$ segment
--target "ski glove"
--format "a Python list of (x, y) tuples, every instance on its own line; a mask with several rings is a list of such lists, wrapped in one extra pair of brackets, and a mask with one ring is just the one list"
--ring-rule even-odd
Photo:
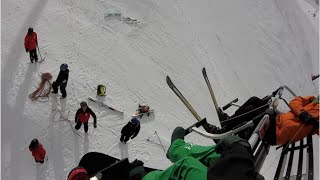
[(97, 124), (92, 125), (95, 127), (93, 128), (97, 128)]
[(28, 49), (26, 47), (25, 51), (26, 49), (26, 53), (28, 53)]
[(312, 124), (313, 125), (318, 125), (319, 127), (318, 121), (307, 112), (305, 111), (304, 111), (300, 113), (299, 118), (300, 120), (304, 122), (308, 125)]

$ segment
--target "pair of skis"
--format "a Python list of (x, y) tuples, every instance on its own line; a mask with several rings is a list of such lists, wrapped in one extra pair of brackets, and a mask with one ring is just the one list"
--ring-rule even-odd
[[(191, 105), (182, 94), (175, 85), (174, 85), (169, 76), (167, 76), (166, 79), (168, 85), (172, 90), (184, 104), (194, 116), (198, 121), (201, 121), (202, 119), (199, 115), (194, 109)], [(222, 112), (221, 108), (218, 105), (214, 94), (209, 80), (207, 76), (206, 70), (204, 67), (202, 70), (202, 73), (208, 88), (212, 99), (217, 113), (219, 117)], [(219, 118), (220, 120), (220, 117)]]
[(101, 106), (102, 106), (113, 111), (123, 114), (123, 112), (114, 108), (110, 106), (105, 104), (105, 103), (95, 100), (89, 97), (88, 100), (89, 100), (98, 104)]

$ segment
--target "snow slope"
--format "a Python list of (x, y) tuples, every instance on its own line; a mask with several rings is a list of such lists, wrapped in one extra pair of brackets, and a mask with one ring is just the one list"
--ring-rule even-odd
[[(270, 93), (281, 85), (287, 85), (300, 95), (318, 95), (318, 80), (311, 82), (311, 74), (319, 74), (318, 9), (312, 0), (274, 0), (270, 1), (228, 0), (221, 1), (213, 0), (187, 1), (173, 0), (161, 1), (91, 0), (61, 0), (57, 1), (41, 0), (6, 0), (2, 2), (1, 97), (1, 135), (2, 179), (12, 180), (27, 179), (65, 179), (72, 168), (76, 166), (85, 152), (98, 151), (120, 158), (128, 157), (130, 162), (139, 158), (149, 167), (164, 169), (170, 165), (155, 133), (156, 130), (166, 150), (170, 144), (171, 133), (176, 126), (187, 127), (197, 121), (167, 86), (165, 80), (166, 75), (170, 75), (172, 80), (198, 112), (201, 117), (206, 117), (210, 123), (219, 125), (212, 101), (201, 74), (201, 68), (206, 67), (208, 75), (220, 105), (224, 105), (238, 96), (240, 104), (253, 95), (260, 97)], [(95, 97), (97, 84), (105, 84), (107, 88), (107, 96), (99, 99), (114, 107), (124, 111), (124, 116), (89, 102), (89, 105), (98, 116), (98, 128), (94, 129), (93, 124), (89, 122), (89, 132), (86, 138), (82, 128), (76, 135), (67, 121), (59, 121), (59, 110), (73, 122), (74, 114), (79, 107), (79, 103), (89, 97)], [(40, 81), (40, 73), (49, 72), (56, 78), (61, 63), (67, 63), (71, 72), (67, 88), (68, 96), (64, 101), (52, 96), (48, 102), (31, 102), (27, 96), (34, 91)], [(138, 136), (126, 145), (119, 144), (120, 130), (128, 122), (139, 103), (146, 103), (156, 110), (150, 117), (141, 119), (141, 130)], [(30, 64), (23, 46), (23, 38), (31, 25), (37, 33), (42, 56), (46, 56), (46, 61), (40, 65)], [(49, 161), (40, 166), (35, 164), (27, 146), (33, 138), (38, 138), (47, 151)], [(120, 10), (123, 16), (137, 19), (139, 24), (125, 24), (116, 17), (105, 17), (107, 10)], [(268, 179), (272, 179), (274, 172), (271, 166), (280, 156), (272, 152), (261, 172)], [(193, 134), (185, 138), (190, 142), (206, 145), (211, 145), (212, 141)], [(228, 114), (236, 109), (230, 108)]]

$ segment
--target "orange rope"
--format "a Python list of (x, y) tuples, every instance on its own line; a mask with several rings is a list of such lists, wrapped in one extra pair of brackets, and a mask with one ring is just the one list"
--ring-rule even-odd
[[(42, 81), (40, 83), (38, 87), (34, 92), (29, 95), (29, 98), (33, 101), (38, 100), (40, 98), (48, 97), (50, 93), (52, 88), (50, 80), (52, 79), (52, 75), (49, 73), (42, 73), (41, 77)], [(49, 85), (49, 89), (44, 90), (46, 83), (50, 84)]]

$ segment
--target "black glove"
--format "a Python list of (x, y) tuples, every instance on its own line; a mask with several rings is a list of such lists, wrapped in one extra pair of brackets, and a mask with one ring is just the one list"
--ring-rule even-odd
[(310, 124), (314, 125), (318, 125), (319, 127), (318, 121), (307, 112), (305, 111), (304, 111), (300, 113), (299, 118), (300, 120), (304, 122), (308, 125)]
[(26, 49), (26, 53), (28, 53), (28, 49), (26, 47), (25, 51)]

